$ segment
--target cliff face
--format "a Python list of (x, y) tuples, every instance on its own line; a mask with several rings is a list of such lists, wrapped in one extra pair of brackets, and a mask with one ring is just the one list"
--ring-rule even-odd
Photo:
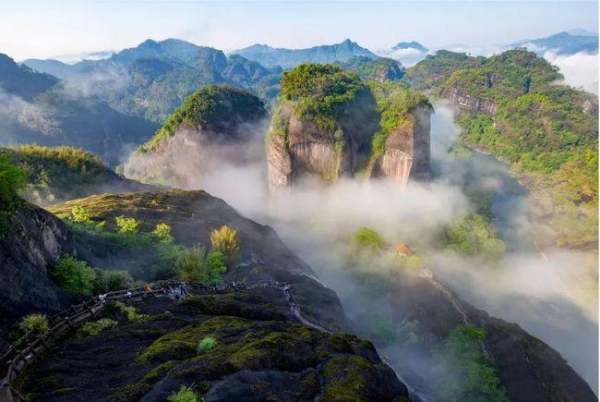
[(47, 275), (49, 267), (55, 263), (63, 252), (71, 252), (71, 236), (65, 225), (58, 219), (44, 210), (27, 204), (19, 209), (12, 221), (9, 233), (4, 238), (0, 239), (0, 351), (4, 345), (2, 331), (24, 314), (42, 311), (46, 312), (60, 310), (63, 306), (63, 295), (58, 287), (51, 282)]
[(259, 98), (242, 90), (226, 86), (208, 86), (187, 97), (183, 103), (167, 120), (161, 129), (146, 143), (130, 156), (124, 167), (125, 176), (144, 182), (174, 186), (182, 188), (199, 188), (202, 176), (222, 166), (223, 162), (241, 164), (252, 158), (250, 144), (260, 130), (261, 120), (266, 114), (263, 103)]
[(496, 115), (496, 104), (494, 101), (470, 95), (463, 90), (457, 87), (451, 87), (446, 89), (442, 92), (442, 96), (446, 98), (454, 105), (463, 111), (474, 113), (481, 113), (490, 116)]
[(385, 150), (383, 155), (376, 158), (372, 165), (370, 175), (372, 177), (389, 177), (404, 185), (408, 184), (409, 179), (426, 180), (430, 178), (430, 127), (431, 107), (420, 107), (412, 110), (407, 123), (395, 128), (388, 137), (385, 143)]
[[(450, 331), (458, 326), (478, 326), (486, 332), (481, 346), (496, 368), (499, 380), (510, 402), (538, 401), (543, 402), (583, 401), (596, 402), (597, 398), (586, 382), (574, 371), (558, 352), (540, 340), (529, 334), (517, 325), (489, 316), (486, 312), (477, 309), (462, 300), (432, 276), (424, 273), (418, 276), (400, 275), (393, 281), (392, 290), (388, 296), (394, 317), (397, 322), (409, 321), (415, 323), (418, 336), (426, 353), (447, 337)], [(427, 388), (432, 384), (428, 374), (420, 373), (417, 367), (414, 372), (409, 372), (411, 363), (407, 363), (404, 367), (395, 367), (401, 378), (412, 376), (414, 383), (407, 383), (429, 395), (432, 391)]]
[(377, 116), (374, 110), (373, 104), (367, 101), (357, 104), (347, 110), (347, 116), (353, 116), (346, 121), (340, 123), (335, 131), (322, 128), (312, 122), (300, 118), (295, 114), (293, 106), (289, 103), (282, 103), (276, 112), (274, 119), (278, 119), (285, 128), (285, 132), (270, 132), (267, 141), (267, 158), (269, 185), (272, 190), (289, 186), (303, 178), (315, 177), (324, 182), (331, 183), (342, 177), (352, 177), (367, 162), (371, 137), (377, 127)]

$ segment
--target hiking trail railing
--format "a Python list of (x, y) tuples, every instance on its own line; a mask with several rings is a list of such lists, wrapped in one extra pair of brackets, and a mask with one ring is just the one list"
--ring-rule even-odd
[(3, 372), (4, 376), (0, 381), (0, 402), (18, 402), (26, 400), (13, 385), (20, 374), (50, 348), (51, 342), (58, 339), (69, 331), (74, 329), (87, 320), (96, 316), (106, 307), (107, 302), (121, 300), (138, 301), (149, 296), (168, 296), (169, 289), (182, 283), (180, 282), (163, 282), (160, 287), (153, 289), (128, 289), (116, 291), (112, 291), (102, 295), (96, 296), (82, 303), (71, 306), (67, 309), (48, 317), (49, 328), (46, 332), (36, 335), (28, 333), (13, 343), (0, 357), (0, 363), (5, 370)]
[(27, 367), (33, 363), (51, 347), (51, 343), (89, 319), (95, 317), (104, 310), (108, 302), (121, 300), (138, 301), (150, 296), (159, 297), (172, 297), (171, 290), (182, 284), (200, 294), (227, 293), (233, 291), (248, 290), (272, 287), (282, 291), (289, 305), (292, 315), (302, 323), (322, 332), (332, 333), (329, 330), (313, 322), (303, 316), (299, 305), (294, 302), (290, 285), (272, 280), (267, 280), (248, 285), (237, 282), (233, 282), (215, 286), (207, 286), (200, 284), (189, 284), (179, 281), (165, 281), (158, 283), (159, 287), (151, 289), (127, 289), (109, 292), (105, 294), (93, 297), (85, 302), (71, 306), (67, 309), (53, 315), (48, 316), (49, 329), (45, 332), (37, 335), (28, 333), (13, 343), (0, 357), (0, 367), (5, 369), (0, 375), (6, 373), (0, 381), (0, 402), (21, 402), (26, 400), (16, 388), (15, 382)]

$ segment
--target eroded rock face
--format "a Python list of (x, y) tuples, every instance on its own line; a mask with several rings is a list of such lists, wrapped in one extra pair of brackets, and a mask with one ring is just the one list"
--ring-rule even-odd
[(442, 95), (450, 101), (454, 105), (461, 109), (461, 110), (476, 113), (481, 113), (490, 116), (496, 115), (496, 103), (490, 100), (470, 95), (461, 89), (456, 87), (452, 87), (444, 90)]
[(35, 312), (48, 312), (57, 311), (64, 307), (64, 296), (60, 290), (48, 277), (48, 268), (52, 266), (64, 252), (72, 252), (70, 232), (61, 221), (46, 211), (25, 203), (18, 211), (12, 221), (8, 234), (0, 240), (0, 351), (2, 347), (2, 329), (5, 329), (23, 315)]
[(428, 180), (430, 176), (430, 123), (431, 109), (427, 107), (420, 107), (411, 111), (408, 123), (398, 127), (390, 134), (386, 141), (384, 154), (376, 159), (373, 163), (370, 177), (390, 177), (405, 186), (410, 179), (419, 180)]
[(315, 177), (326, 183), (331, 183), (342, 177), (354, 177), (365, 165), (369, 170), (369, 176), (373, 178), (390, 177), (404, 185), (411, 179), (418, 180), (428, 180), (430, 176), (430, 120), (432, 109), (425, 106), (416, 108), (409, 113), (408, 122), (394, 130), (386, 140), (385, 153), (370, 164), (368, 162), (371, 150), (371, 139), (378, 126), (378, 116), (364, 114), (352, 121), (362, 121), (361, 126), (351, 125), (335, 133), (328, 132), (309, 122), (303, 121), (297, 118), (289, 105), (284, 105), (279, 112), (288, 129), (286, 135), (272, 133), (267, 142), (267, 161), (270, 190), (277, 190), (291, 186), (302, 178)]

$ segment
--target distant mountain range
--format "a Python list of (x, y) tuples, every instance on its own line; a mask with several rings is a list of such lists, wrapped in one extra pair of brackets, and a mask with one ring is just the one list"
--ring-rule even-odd
[(291, 68), (303, 63), (324, 63), (345, 62), (354, 57), (365, 57), (371, 59), (375, 59), (379, 57), (369, 50), (358, 45), (358, 44), (348, 39), (337, 44), (317, 46), (304, 49), (293, 49), (275, 48), (262, 44), (256, 44), (249, 47), (231, 52), (260, 63), (265, 66), (270, 67), (279, 66), (283, 68)]
[(429, 51), (430, 50), (418, 42), (414, 41), (409, 41), (411, 42), (400, 42), (394, 46), (393, 45), (392, 50), (399, 50), (412, 49), (421, 52), (425, 53)]
[(177, 39), (169, 39), (162, 41), (147, 40), (136, 47), (123, 50), (106, 59), (98, 60), (85, 60), (71, 65), (55, 60), (25, 60), (24, 64), (38, 71), (55, 75), (78, 88), (83, 88), (101, 98), (118, 111), (143, 118), (160, 124), (186, 97), (197, 89), (208, 84), (228, 84), (243, 87), (266, 99), (274, 98), (278, 92), (278, 88), (281, 72), (281, 68), (267, 68), (260, 64), (238, 55), (226, 56), (221, 50), (200, 46)]
[(77, 146), (95, 153), (111, 164), (116, 164), (124, 153), (126, 147), (137, 145), (149, 137), (156, 128), (154, 124), (143, 119), (127, 115), (115, 110), (98, 98), (73, 91), (63, 82), (48, 74), (34, 71), (26, 66), (17, 64), (8, 56), (0, 54), (0, 145), (36, 143), (42, 145), (60, 145), (65, 144)]
[(593, 53), (598, 53), (598, 35), (581, 30), (575, 30), (568, 32), (562, 32), (543, 38), (529, 40), (525, 40), (509, 45), (510, 48), (519, 47), (527, 47), (538, 54), (542, 54), (547, 51), (552, 51), (561, 55), (572, 55), (580, 52)]

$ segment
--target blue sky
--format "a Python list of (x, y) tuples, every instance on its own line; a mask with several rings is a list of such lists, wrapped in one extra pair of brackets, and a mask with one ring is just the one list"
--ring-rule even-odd
[(280, 47), (300, 48), (325, 43), (335, 43), (348, 37), (373, 50), (388, 48), (399, 41), (416, 40), (430, 47), (440, 47), (451, 44), (462, 44), (479, 47), (504, 44), (526, 38), (534, 38), (574, 28), (581, 28), (597, 32), (598, 18), (598, 3), (594, 1), (401, 1), (231, 1), (103, 0), (59, 0), (49, 1), (21, 0), (17, 1), (1, 0), (0, 7), (3, 22), (0, 26), (0, 51), (18, 60), (30, 57), (47, 57), (103, 50), (115, 50), (135, 46), (146, 38), (161, 39), (172, 37), (180, 38), (199, 44), (229, 50), (242, 47), (258, 42)]

